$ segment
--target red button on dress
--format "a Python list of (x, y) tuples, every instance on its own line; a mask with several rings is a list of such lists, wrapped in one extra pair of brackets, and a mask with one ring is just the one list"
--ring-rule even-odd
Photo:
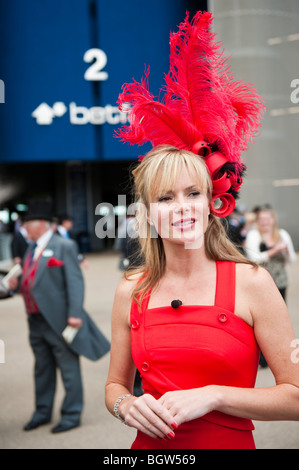
[(224, 323), (227, 321), (227, 315), (224, 313), (223, 313), (219, 315), (218, 318), (219, 322)]
[(150, 367), (150, 365), (146, 362), (145, 361), (142, 365), (142, 371), (145, 372), (149, 371)]
[(134, 320), (131, 325), (132, 329), (136, 329), (135, 330), (139, 328), (140, 325), (138, 321), (136, 320)]

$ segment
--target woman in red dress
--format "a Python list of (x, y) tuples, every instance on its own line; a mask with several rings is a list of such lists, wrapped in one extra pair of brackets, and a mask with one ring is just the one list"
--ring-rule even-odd
[[(235, 198), (242, 183), (243, 164), (240, 155), (257, 129), (263, 105), (251, 86), (234, 82), (224, 66), (225, 62), (213, 41), (214, 34), (210, 32), (211, 14), (198, 12), (191, 24), (187, 19), (171, 37), (171, 67), (166, 79), (166, 92), (162, 102), (154, 101), (147, 88), (147, 81), (125, 85), (119, 101), (124, 105), (131, 104), (130, 124), (118, 135), (131, 144), (151, 142), (153, 147), (133, 172), (136, 193), (138, 233), (143, 264), (127, 274), (116, 291), (112, 315), (112, 334), (110, 367), (106, 387), (106, 405), (110, 412), (138, 431), (132, 449), (185, 449), (254, 448), (252, 420), (299, 420), (299, 367), (292, 358), (294, 334), (285, 303), (268, 272), (245, 258), (228, 239), (219, 218), (228, 216), (235, 207)], [(274, 375), (277, 385), (264, 389), (254, 389), (259, 359), (260, 349)], [(136, 368), (142, 377), (144, 395), (137, 397), (132, 394)]]
[[(190, 152), (178, 150), (172, 147), (160, 147), (150, 152), (134, 172), (137, 193), (139, 198), (139, 230), (145, 234), (155, 226), (158, 236), (140, 237), (145, 259), (145, 265), (122, 281), (117, 290), (112, 315), (112, 337), (110, 369), (106, 387), (107, 408), (138, 430), (137, 437), (131, 448), (254, 448), (252, 420), (299, 420), (299, 367), (291, 359), (291, 345), (294, 335), (286, 307), (270, 275), (263, 268), (254, 266), (238, 252), (226, 237), (223, 227), (216, 216), (210, 212), (211, 180), (202, 159)], [(276, 386), (264, 389), (254, 389), (260, 348), (276, 379)], [(132, 395), (135, 367), (140, 370), (145, 394), (139, 398)], [(176, 308), (170, 304), (178, 298), (183, 303)]]

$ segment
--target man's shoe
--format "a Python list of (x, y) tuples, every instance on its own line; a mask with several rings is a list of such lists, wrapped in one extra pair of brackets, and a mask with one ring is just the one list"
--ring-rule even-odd
[(44, 425), (50, 423), (50, 419), (39, 419), (41, 420), (35, 419), (33, 419), (25, 425), (23, 429), (23, 430), (27, 431), (35, 429), (42, 425)]
[(75, 424), (61, 424), (63, 423), (59, 424), (53, 428), (52, 428), (51, 432), (53, 433), (57, 433), (64, 432), (68, 431), (72, 429), (80, 426), (80, 424), (79, 423)]

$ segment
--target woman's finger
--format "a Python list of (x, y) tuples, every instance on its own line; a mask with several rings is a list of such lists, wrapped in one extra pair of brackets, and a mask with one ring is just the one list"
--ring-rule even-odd
[(155, 399), (149, 395), (141, 397), (133, 403), (127, 416), (126, 417), (126, 422), (131, 426), (135, 426), (137, 421), (143, 429), (140, 429), (150, 435), (154, 435), (155, 437), (162, 438), (166, 436), (170, 438), (174, 437), (173, 428), (171, 425), (175, 422), (170, 412)]
[(137, 413), (133, 415), (131, 413), (126, 420), (126, 424), (139, 430), (151, 437), (153, 438), (160, 439), (165, 438), (164, 434), (152, 425), (144, 418), (142, 414)]

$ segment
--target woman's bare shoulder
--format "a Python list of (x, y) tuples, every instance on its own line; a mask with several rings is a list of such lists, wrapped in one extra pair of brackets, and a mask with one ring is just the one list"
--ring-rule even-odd
[(249, 264), (241, 263), (236, 266), (236, 280), (240, 295), (241, 293), (246, 298), (250, 305), (261, 304), (265, 302), (269, 302), (269, 298), (277, 300), (277, 293), (280, 295), (272, 277), (266, 269), (260, 266), (252, 266)]
[(248, 264), (244, 263), (236, 263), (236, 275), (239, 282), (244, 282), (248, 288), (255, 288), (260, 287), (266, 285), (272, 284), (273, 282), (272, 278), (266, 269), (261, 266)]
[(275, 309), (280, 303), (280, 298), (281, 296), (270, 274), (263, 267), (257, 266), (256, 267), (245, 263), (236, 263), (236, 310), (241, 317), (251, 326), (256, 325), (256, 321), (260, 318), (261, 315), (265, 316), (269, 305), (275, 304)]
[(116, 297), (123, 299), (130, 298), (131, 298), (133, 292), (138, 282), (142, 276), (142, 273), (139, 273), (134, 272), (130, 273), (127, 273), (122, 279), (118, 285), (116, 291)]
[(137, 274), (132, 274), (124, 276), (118, 285), (115, 292), (113, 308), (112, 315), (113, 323), (118, 325), (123, 324), (129, 327), (130, 323), (130, 314), (133, 296), (133, 292), (141, 276)]

